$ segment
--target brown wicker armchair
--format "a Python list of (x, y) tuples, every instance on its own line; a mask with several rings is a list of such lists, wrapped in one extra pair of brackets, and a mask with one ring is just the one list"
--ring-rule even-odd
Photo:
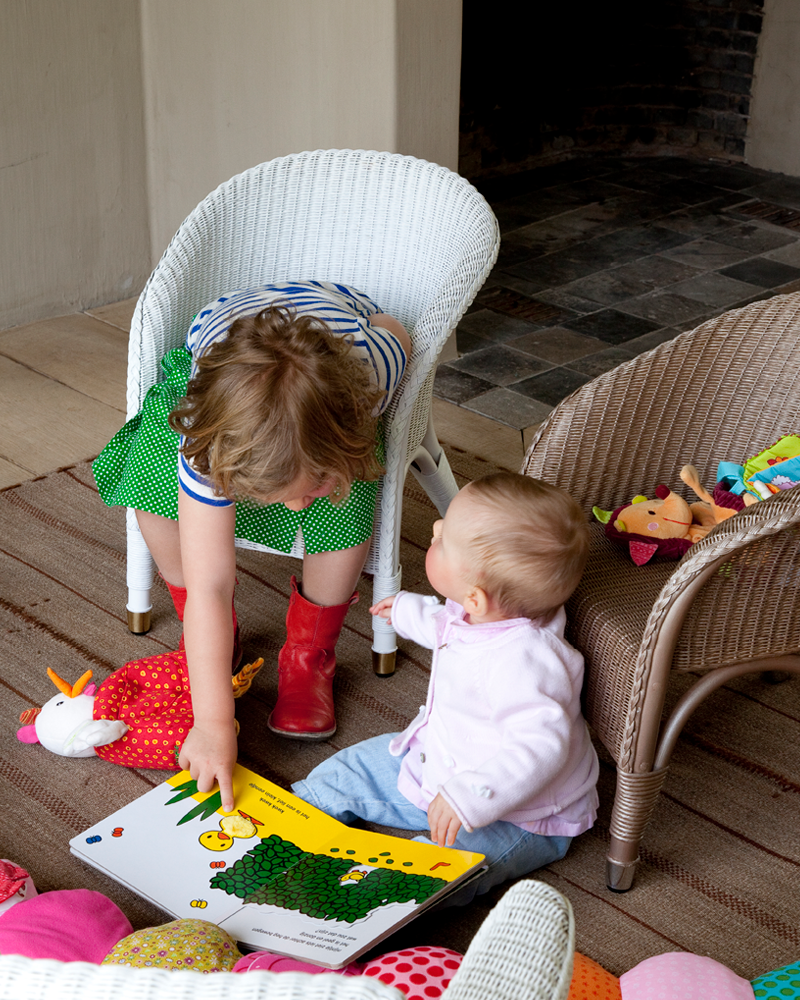
[[(677, 561), (658, 560), (639, 568), (595, 526), (589, 564), (581, 584), (567, 605), (571, 640), (586, 656), (585, 716), (617, 763), (617, 785), (611, 821), (607, 885), (620, 892), (631, 887), (641, 839), (665, 778), (671, 753), (683, 725), (704, 698), (734, 676), (753, 671), (800, 671), (800, 486), (761, 502), (719, 525)], [(663, 482), (677, 490), (679, 469), (688, 461), (696, 465), (705, 486), (714, 485), (718, 460), (743, 460), (787, 433), (800, 431), (800, 293), (768, 299), (722, 315), (590, 382), (559, 405), (534, 437), (522, 471), (565, 487), (589, 511), (594, 504), (610, 510)], [(671, 670), (700, 673), (697, 683), (685, 693), (662, 726), (665, 692)]]

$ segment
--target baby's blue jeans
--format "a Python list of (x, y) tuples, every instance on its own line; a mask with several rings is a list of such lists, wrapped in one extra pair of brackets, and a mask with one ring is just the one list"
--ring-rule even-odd
[[(357, 817), (377, 824), (408, 830), (428, 830), (427, 813), (410, 802), (398, 791), (397, 782), (402, 758), (390, 755), (388, 745), (396, 733), (372, 738), (340, 751), (312, 770), (306, 779), (292, 785), (293, 793), (341, 822), (350, 823)], [(453, 847), (485, 855), (489, 867), (486, 872), (449, 897), (444, 905), (462, 905), (500, 883), (526, 874), (563, 857), (572, 841), (570, 837), (540, 835), (528, 832), (509, 822), (498, 821), (468, 833), (462, 826)], [(418, 836), (414, 840), (432, 844), (428, 837)]]

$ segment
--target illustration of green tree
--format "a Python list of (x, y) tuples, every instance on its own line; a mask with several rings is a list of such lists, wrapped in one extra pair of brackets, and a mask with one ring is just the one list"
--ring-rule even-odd
[(210, 881), (210, 886), (236, 896), (247, 903), (271, 904), (321, 919), (342, 921), (350, 923), (363, 918), (372, 910), (390, 903), (422, 902), (448, 884), (442, 879), (383, 868), (375, 868), (358, 882), (344, 884), (339, 880), (359, 861), (352, 857), (335, 858), (328, 855), (305, 852), (274, 834), (265, 838), (225, 871), (215, 874)]

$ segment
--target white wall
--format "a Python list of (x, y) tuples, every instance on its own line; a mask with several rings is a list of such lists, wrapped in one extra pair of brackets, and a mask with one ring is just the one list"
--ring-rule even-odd
[(314, 148), (371, 148), (410, 153), (457, 169), (461, 17), (460, 0), (2, 0), (0, 83), (3, 104), (0, 119), (0, 329), (134, 295), (184, 217), (210, 190), (237, 172), (278, 155)]
[(410, 153), (457, 168), (461, 17), (461, 0), (187, 0), (142, 0), (145, 106), (147, 135), (151, 245), (154, 259), (195, 204), (222, 181), (254, 164), (288, 153), (317, 148), (369, 148)]
[(134, 0), (3, 0), (0, 24), (0, 94), (2, 98), (0, 124), (0, 328), (129, 296), (140, 287), (149, 269), (138, 1)]
[(749, 127), (746, 144), (746, 161), (751, 165), (765, 169), (800, 176), (800, 2), (796, 0), (765, 0), (762, 30), (759, 40), (754, 76)]
[(414, 155), (443, 165), (458, 171), (461, 49), (462, 0), (396, 0), (396, 73), (396, 119), (393, 151)]

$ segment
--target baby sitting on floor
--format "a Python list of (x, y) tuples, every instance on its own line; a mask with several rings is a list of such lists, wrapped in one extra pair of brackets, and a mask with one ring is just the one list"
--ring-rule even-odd
[(414, 839), (485, 854), (489, 870), (455, 893), (450, 901), (463, 904), (501, 882), (515, 878), (563, 857), (573, 837), (592, 827), (596, 816), (598, 763), (580, 707), (584, 658), (564, 639), (565, 615), (563, 604), (579, 583), (588, 552), (588, 523), (576, 502), (561, 489), (523, 475), (499, 473), (468, 484), (453, 500), (444, 519), (436, 522), (425, 565), (430, 584), (447, 600), (443, 608), (436, 598), (403, 592), (378, 602), (370, 611), (391, 621), (398, 634), (434, 651), (426, 704), (405, 732), (375, 737), (338, 752), (293, 786), (294, 793), (344, 823), (358, 818), (397, 828), (431, 832)]

